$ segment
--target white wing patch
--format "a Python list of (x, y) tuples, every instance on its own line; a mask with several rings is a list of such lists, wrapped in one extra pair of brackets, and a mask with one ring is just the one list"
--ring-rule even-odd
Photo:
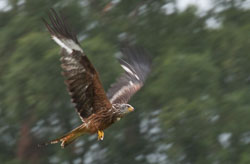
[(58, 37), (54, 36), (52, 36), (52, 39), (60, 46), (66, 50), (69, 54), (73, 52), (73, 50), (74, 50), (78, 51), (83, 52), (83, 51), (80, 46), (73, 41), (74, 40), (68, 39), (59, 39)]
[(138, 80), (140, 80), (138, 76), (134, 73), (127, 67), (125, 65), (121, 65), (122, 68), (127, 72), (132, 75)]
[(138, 90), (141, 86), (142, 85), (138, 84), (137, 85), (133, 83), (130, 81), (129, 84), (130, 85), (124, 86), (117, 92), (116, 92), (110, 100), (111, 103), (113, 103), (118, 97), (123, 95), (127, 93), (125, 92), (130, 92), (132, 90)]

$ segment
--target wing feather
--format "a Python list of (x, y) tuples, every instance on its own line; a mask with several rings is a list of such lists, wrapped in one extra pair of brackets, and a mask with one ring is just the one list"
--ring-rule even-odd
[(83, 52), (77, 39), (75, 34), (71, 32), (69, 27), (61, 16), (58, 16), (56, 12), (52, 9), (51, 13), (49, 15), (51, 25), (47, 23), (43, 18), (43, 20), (52, 37), (53, 40), (62, 47), (61, 58), (61, 66), (63, 70), (62, 74), (65, 78), (65, 83), (67, 87), (71, 100), (80, 116), (83, 121), (91, 115), (100, 110), (109, 109), (113, 106), (109, 101), (103, 88), (97, 72), (87, 57)]
[(148, 76), (149, 72), (150, 72), (151, 62), (147, 53), (143, 48), (135, 47), (128, 47), (123, 49), (122, 50), (123, 55), (119, 60), (122, 68), (124, 69), (125, 73), (121, 75), (121, 77), (113, 84), (111, 86), (107, 93), (107, 95), (111, 103), (127, 103), (132, 96), (143, 86), (147, 76)]

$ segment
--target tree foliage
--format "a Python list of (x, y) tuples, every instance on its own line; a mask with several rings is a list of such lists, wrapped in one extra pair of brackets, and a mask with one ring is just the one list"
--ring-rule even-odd
[[(34, 163), (102, 163), (106, 164), (115, 163), (123, 164), (128, 163), (143, 164), (147, 163), (200, 164), (220, 163), (231, 164), (249, 164), (250, 110), (249, 64), (250, 58), (250, 23), (249, 18), (250, 10), (242, 7), (244, 0), (214, 1), (214, 8), (202, 15), (197, 14), (197, 8), (192, 6), (181, 12), (176, 8), (176, 1), (139, 1), (125, 0), (121, 1), (71, 0), (52, 1), (46, 0), (8, 0), (9, 10), (0, 11), (0, 110), (1, 118), (0, 155), (1, 163), (11, 164)], [(132, 98), (131, 104), (136, 108), (135, 112), (105, 131), (105, 139), (101, 142), (96, 141), (96, 136), (84, 136), (66, 149), (61, 149), (56, 145), (38, 149), (37, 144), (57, 137), (79, 125), (81, 122), (74, 110), (60, 74), (59, 47), (52, 41), (41, 20), (42, 17), (48, 18), (46, 14), (51, 7), (61, 12), (77, 34), (84, 50), (99, 72), (105, 89), (118, 77), (122, 70), (115, 58), (119, 53), (119, 49), (122, 45), (130, 43), (145, 47), (150, 52), (153, 61), (152, 72), (143, 89)], [(206, 24), (210, 18), (218, 22), (218, 27), (211, 28)], [(173, 8), (165, 10), (166, 5), (172, 4)]]

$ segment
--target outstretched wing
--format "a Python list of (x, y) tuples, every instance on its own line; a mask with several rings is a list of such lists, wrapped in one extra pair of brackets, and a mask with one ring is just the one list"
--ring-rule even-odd
[(121, 66), (125, 71), (125, 73), (113, 84), (111, 86), (107, 93), (109, 99), (112, 104), (117, 103), (127, 103), (132, 96), (143, 86), (144, 82), (150, 71), (151, 63), (151, 62), (148, 57), (149, 57), (147, 53), (144, 49), (136, 47), (128, 47), (123, 49), (122, 50), (123, 55), (119, 60)]
[(66, 80), (65, 81), (70, 95), (72, 99), (71, 100), (74, 104), (82, 120), (83, 120), (99, 110), (111, 109), (112, 105), (108, 99), (100, 81), (99, 76), (97, 72), (81, 48), (75, 34), (72, 33), (72, 32), (61, 16), (59, 17), (53, 9), (49, 15), (51, 25), (46, 22), (46, 20), (43, 20), (46, 26), (50, 33), (53, 40), (63, 48), (61, 54), (62, 55), (61, 59), (63, 72), (62, 73)]

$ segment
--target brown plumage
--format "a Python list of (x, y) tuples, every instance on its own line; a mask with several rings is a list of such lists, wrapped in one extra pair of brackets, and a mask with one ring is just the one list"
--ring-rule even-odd
[(62, 47), (61, 56), (61, 66), (63, 70), (62, 74), (65, 78), (65, 83), (76, 109), (83, 123), (81, 125), (65, 135), (57, 139), (56, 139), (44, 144), (52, 144), (60, 142), (63, 148), (85, 133), (91, 134), (96, 133), (98, 134), (98, 140), (103, 140), (104, 134), (103, 130), (107, 128), (112, 124), (134, 109), (131, 105), (127, 104), (128, 100), (141, 88), (150, 70), (150, 60), (144, 56), (148, 54), (142, 48), (128, 47), (122, 50), (123, 56), (119, 61), (125, 72), (111, 87), (106, 95), (97, 72), (81, 48), (76, 36), (70, 29), (61, 16), (60, 16), (52, 9), (49, 15), (51, 24), (47, 23), (47, 21), (43, 19), (46, 26), (50, 33), (53, 40)]

